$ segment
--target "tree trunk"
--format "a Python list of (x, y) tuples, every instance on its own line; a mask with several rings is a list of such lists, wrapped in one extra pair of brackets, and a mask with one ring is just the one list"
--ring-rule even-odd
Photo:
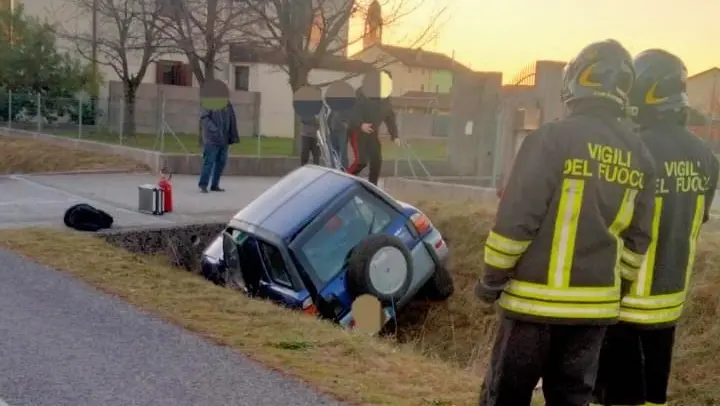
[(130, 138), (134, 138), (136, 134), (135, 107), (137, 87), (135, 84), (126, 82), (124, 86), (124, 91), (125, 105), (123, 121), (123, 136)]
[[(293, 94), (298, 90), (307, 84), (308, 80), (309, 70), (304, 68), (300, 68), (289, 65), (289, 80)], [(294, 156), (298, 156), (300, 154), (301, 144), (301, 124), (298, 115), (293, 113), (294, 121), (293, 148), (292, 152)]]

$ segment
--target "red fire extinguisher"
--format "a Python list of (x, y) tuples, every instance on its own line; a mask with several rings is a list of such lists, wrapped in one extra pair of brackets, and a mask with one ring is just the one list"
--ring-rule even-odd
[(164, 208), (164, 212), (167, 213), (172, 212), (173, 208), (172, 189), (172, 185), (170, 181), (172, 176), (171, 174), (161, 173), (161, 177), (158, 183), (158, 187), (160, 188), (163, 194)]

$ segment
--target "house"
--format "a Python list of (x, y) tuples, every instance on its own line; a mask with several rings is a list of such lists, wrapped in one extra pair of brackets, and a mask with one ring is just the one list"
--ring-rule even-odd
[(424, 50), (420, 48), (416, 49), (383, 44), (375, 43), (350, 57), (352, 58), (384, 67), (393, 77), (393, 97), (400, 97), (409, 92), (440, 93), (446, 93), (450, 91), (453, 74), (472, 71), (471, 69), (456, 61), (451, 57), (441, 53)]
[[(84, 10), (79, 10), (75, 0), (0, 0), (0, 4), (6, 3), (10, 4), (22, 2), (27, 14), (45, 20), (54, 25), (61, 31), (72, 33), (80, 33), (88, 37), (92, 30), (92, 14)], [(142, 83), (180, 86), (198, 86), (198, 82), (192, 73), (185, 54), (172, 53), (164, 55), (149, 67)], [(219, 54), (215, 77), (227, 81), (232, 79), (235, 74), (229, 62), (229, 50)], [(104, 34), (113, 37), (117, 37), (117, 27), (104, 17), (100, 17), (98, 21), (97, 34), (101, 39)], [(103, 62), (104, 55), (100, 51), (97, 58), (101, 59), (98, 67), (105, 81), (113, 81), (119, 79), (115, 71), (109, 66)], [(174, 11), (174, 7), (179, 3), (174, 0), (155, 0), (160, 8), (161, 14), (170, 17)], [(128, 53), (130, 70), (135, 73), (139, 65), (139, 55), (134, 53)], [(57, 47), (72, 52), (76, 52), (76, 46), (72, 42), (61, 38)], [(337, 40), (342, 43), (348, 43), (349, 23), (344, 28), (340, 30)], [(333, 10), (337, 9), (337, 3), (345, 4), (346, 0), (324, 0), (323, 6)], [(227, 13), (235, 5), (235, 0), (220, 0), (222, 11)], [(335, 47), (339, 55), (344, 55), (345, 49), (341, 44)], [(317, 41), (319, 37), (316, 29), (309, 35)], [(318, 20), (318, 26), (322, 26), (322, 22)], [(321, 17), (323, 13), (316, 13)]]
[[(294, 111), (292, 105), (293, 96), (287, 73), (283, 68), (285, 64), (284, 56), (273, 49), (238, 45), (230, 47), (230, 62), (234, 71), (233, 77), (228, 84), (232, 90), (256, 92), (260, 93), (260, 103), (259, 134), (272, 137), (292, 137), (294, 133)], [(355, 88), (361, 87), (364, 72), (373, 69), (372, 65), (356, 60), (350, 59), (340, 56), (328, 56), (319, 62), (318, 66), (309, 73), (309, 84), (325, 87), (335, 81), (345, 80)]]
[(720, 118), (720, 68), (714, 67), (687, 78), (687, 92), (689, 101), (691, 106), (705, 115)]

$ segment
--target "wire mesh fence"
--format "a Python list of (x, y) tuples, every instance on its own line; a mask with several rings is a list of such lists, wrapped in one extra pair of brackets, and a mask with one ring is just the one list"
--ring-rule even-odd
[[(56, 98), (33, 94), (7, 92), (0, 95), (0, 126), (16, 130), (42, 133), (71, 138), (115, 144), (169, 153), (198, 154), (202, 151), (199, 122), (201, 108), (198, 100), (172, 99), (161, 94), (154, 98), (139, 97), (129, 104), (125, 97), (108, 97), (93, 99), (88, 97)], [(291, 156), (297, 154), (298, 149), (293, 138), (294, 117), (290, 106), (262, 111), (250, 103), (234, 102), (241, 141), (231, 147), (231, 154), (251, 156)], [(432, 115), (425, 117), (400, 109), (398, 113), (398, 123), (402, 135), (422, 160), (443, 160), (447, 158), (446, 137), (428, 136), (412, 128), (425, 128), (416, 122), (437, 120)], [(406, 151), (390, 142), (388, 134), (384, 130), (381, 136), (383, 141), (385, 159), (398, 161), (406, 159)]]

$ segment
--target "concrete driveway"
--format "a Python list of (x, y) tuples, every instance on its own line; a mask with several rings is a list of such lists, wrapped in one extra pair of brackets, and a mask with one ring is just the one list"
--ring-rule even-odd
[(227, 191), (223, 193), (200, 194), (196, 184), (198, 177), (178, 175), (173, 178), (174, 212), (161, 216), (148, 215), (137, 212), (139, 184), (157, 183), (157, 177), (147, 174), (72, 174), (68, 175), (20, 175), (0, 176), (0, 228), (19, 228), (33, 226), (48, 227), (63, 226), (62, 218), (66, 208), (78, 203), (87, 203), (106, 211), (113, 216), (117, 227), (162, 224), (178, 222), (225, 220), (250, 202), (275, 183), (279, 178), (247, 177), (224, 177), (221, 184)]

